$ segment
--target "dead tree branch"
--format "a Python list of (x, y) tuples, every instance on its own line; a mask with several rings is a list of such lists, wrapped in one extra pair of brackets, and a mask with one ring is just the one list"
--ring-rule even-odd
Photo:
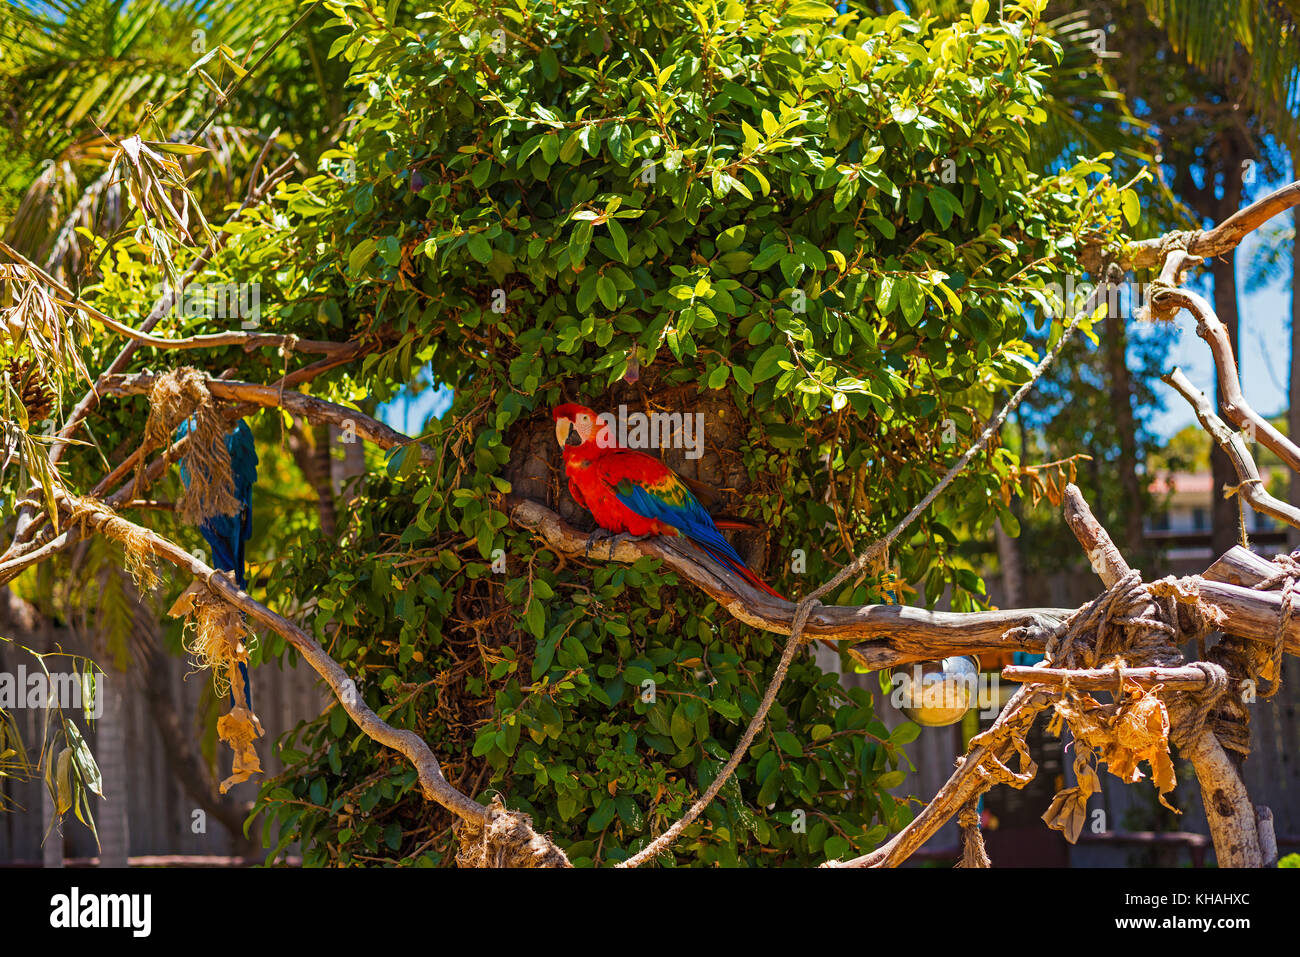
[[(1187, 309), (1197, 320), (1197, 334), (1209, 344), (1216, 369), (1220, 407), (1224, 415), (1240, 429), (1245, 429), (1276, 454), (1294, 471), (1300, 471), (1300, 449), (1249, 405), (1242, 391), (1236, 362), (1227, 330), (1205, 298), (1193, 291), (1181, 288), (1173, 289), (1158, 287), (1152, 298), (1155, 305)], [(1188, 257), (1180, 249), (1170, 255), (1168, 272), (1176, 273), (1187, 264)]]
[[(1237, 246), (1245, 236), (1273, 217), (1300, 204), (1300, 180), (1280, 188), (1232, 215), (1210, 230), (1192, 232), (1187, 238), (1186, 248), (1189, 254), (1204, 258), (1210, 258), (1224, 254)], [(1125, 269), (1161, 267), (1166, 251), (1166, 243), (1172, 237), (1167, 235), (1128, 244), (1118, 262)]]
[(1208, 398), (1189, 381), (1179, 368), (1161, 378), (1187, 400), (1195, 412), (1200, 423), (1229, 457), (1238, 476), (1239, 484), (1236, 489), (1256, 511), (1270, 515), (1294, 527), (1300, 528), (1300, 509), (1274, 497), (1266, 491), (1253, 458), (1241, 434), (1233, 431), (1215, 414)]

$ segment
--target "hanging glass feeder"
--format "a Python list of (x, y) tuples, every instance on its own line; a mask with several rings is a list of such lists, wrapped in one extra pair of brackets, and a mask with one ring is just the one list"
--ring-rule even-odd
[(956, 724), (977, 701), (979, 669), (977, 660), (968, 656), (952, 656), (939, 661), (921, 662), (898, 666), (892, 672), (894, 688), (890, 699), (909, 719), (922, 726), (939, 727)]

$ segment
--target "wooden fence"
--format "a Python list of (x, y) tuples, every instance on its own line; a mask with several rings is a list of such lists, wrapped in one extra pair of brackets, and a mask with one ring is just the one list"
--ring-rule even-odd
[[(104, 681), (115, 686), (105, 696), (105, 714), (88, 730), (75, 714), (94, 752), (104, 765), (105, 797), (96, 801), (96, 818), (105, 819), (125, 804), (131, 858), (188, 856), (227, 857), (236, 849), (226, 828), (201, 811), (195, 799), (184, 791), (170, 765), (157, 727), (144, 699), (120, 672), (110, 671)], [(0, 865), (53, 863), (61, 858), (86, 859), (99, 855), (93, 836), (71, 813), (66, 816), (62, 834), (55, 832), (42, 844), (49, 807), (44, 781), (0, 779), (0, 792), (14, 809), (0, 815)], [(283, 670), (273, 663), (252, 670), (255, 708), (266, 734), (256, 745), (265, 772), (272, 775), (281, 768), (274, 745), (281, 733), (320, 713), (327, 701), (312, 670), (303, 663)], [(165, 668), (178, 716), (197, 746), (202, 732), (197, 718), (213, 701), (210, 675), (193, 672), (187, 661), (172, 655), (159, 655), (155, 666)], [(60, 628), (46, 634), (5, 631), (6, 636), (39, 651), (86, 651), (69, 631)], [(40, 742), (47, 713), (43, 708), (20, 707), (12, 711), (24, 742), (34, 751)], [(113, 720), (124, 722), (124, 766), (115, 770), (106, 759), (100, 738), (102, 730)], [(0, 643), (0, 673), (16, 674), (21, 664), (29, 673), (37, 669), (30, 656), (5, 643)], [(207, 753), (215, 755), (214, 779), (219, 781), (229, 773), (232, 752), (224, 743), (207, 741)], [(229, 794), (242, 806), (250, 806), (265, 775), (233, 787)]]

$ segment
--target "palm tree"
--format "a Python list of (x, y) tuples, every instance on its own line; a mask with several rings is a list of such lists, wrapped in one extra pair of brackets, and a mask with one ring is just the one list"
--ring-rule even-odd
[(108, 236), (121, 226), (124, 208), (120, 181), (107, 173), (115, 139), (142, 130), (149, 139), (189, 140), (196, 134), (206, 153), (188, 162), (187, 172), (199, 172), (194, 189), (207, 204), (218, 206), (242, 189), (241, 177), (262, 145), (264, 130), (275, 127), (307, 131), (298, 141), (282, 143), (310, 162), (344, 108), (340, 94), (346, 70), (323, 55), (319, 45), (329, 40), (313, 22), (294, 30), (259, 69), (257, 83), (248, 83), (226, 102), (222, 91), (243, 75), (295, 22), (295, 0), (262, 0), (256, 4), (230, 0), (12, 0), (0, 23), (0, 106), (6, 118), (3, 153), (24, 163), (25, 177), (0, 161), (0, 218), (8, 242), (55, 273), (74, 273), (81, 267), (84, 242), (75, 232), (80, 227)]

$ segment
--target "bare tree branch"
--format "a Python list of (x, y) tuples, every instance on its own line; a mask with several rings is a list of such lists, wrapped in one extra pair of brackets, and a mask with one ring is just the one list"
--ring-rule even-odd
[[(1273, 217), (1300, 204), (1300, 180), (1286, 185), (1235, 213), (1210, 230), (1194, 232), (1187, 240), (1187, 253), (1207, 259), (1220, 255), (1236, 247), (1244, 237)], [(1161, 265), (1165, 257), (1168, 235), (1129, 244), (1118, 261), (1123, 268), (1155, 268)]]
[(1209, 400), (1204, 393), (1196, 389), (1178, 368), (1161, 378), (1187, 400), (1195, 412), (1203, 428), (1211, 435), (1232, 461), (1240, 482), (1236, 489), (1256, 511), (1270, 515), (1294, 527), (1300, 528), (1300, 509), (1274, 497), (1266, 491), (1254, 461), (1241, 434), (1233, 431), (1214, 413)]
[[(1191, 290), (1158, 288), (1152, 299), (1158, 304), (1166, 304), (1187, 309), (1197, 320), (1197, 333), (1210, 347), (1216, 368), (1220, 407), (1229, 420), (1239, 428), (1250, 430), (1260, 442), (1279, 456), (1293, 471), (1300, 472), (1300, 449), (1249, 405), (1241, 389), (1237, 366), (1227, 330), (1205, 298)], [(1176, 250), (1170, 257), (1175, 273), (1186, 261), (1186, 254)]]

